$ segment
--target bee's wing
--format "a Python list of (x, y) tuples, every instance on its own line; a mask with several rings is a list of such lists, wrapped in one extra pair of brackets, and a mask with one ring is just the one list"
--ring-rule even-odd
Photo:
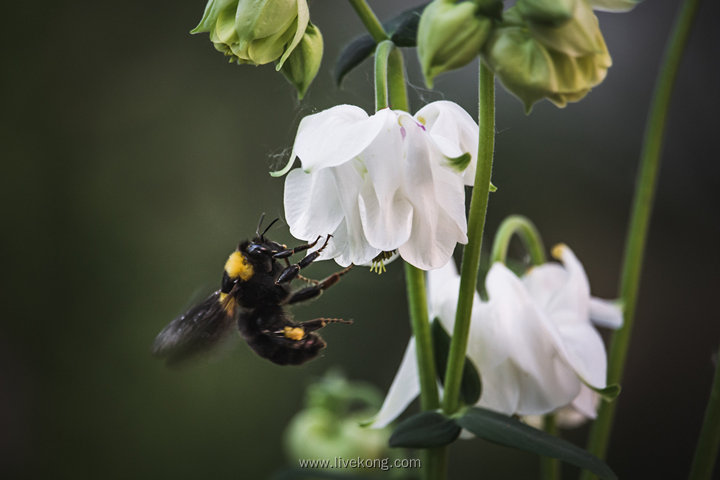
[(209, 350), (223, 340), (232, 331), (235, 324), (235, 304), (230, 294), (222, 300), (220, 292), (216, 291), (201, 303), (191, 308), (186, 312), (173, 320), (159, 333), (154, 342), (152, 351), (154, 355), (166, 358), (169, 364), (175, 364), (195, 355)]

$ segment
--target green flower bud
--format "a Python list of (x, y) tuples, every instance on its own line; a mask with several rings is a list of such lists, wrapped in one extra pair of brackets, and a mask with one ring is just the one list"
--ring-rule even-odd
[(484, 52), (486, 61), (507, 89), (523, 101), (528, 113), (535, 102), (545, 97), (560, 107), (564, 107), (566, 103), (580, 100), (595, 86), (603, 80), (612, 62), (602, 37), (599, 52), (576, 57), (549, 48), (535, 38), (527, 28), (516, 26), (510, 26), (496, 30), (488, 41)]
[(342, 418), (318, 408), (310, 408), (299, 413), (292, 420), (285, 434), (285, 444), (289, 457), (295, 461), (299, 458), (314, 459), (352, 458), (359, 457), (370, 459), (388, 457), (387, 445), (391, 432), (389, 428), (383, 429), (371, 429), (360, 426), (360, 421), (368, 417), (349, 416)]
[(559, 26), (568, 21), (572, 18), (575, 7), (578, 0), (517, 0), (516, 7), (521, 16), (530, 22), (552, 26)]
[(312, 24), (309, 24), (300, 42), (282, 66), (281, 71), (290, 82), (294, 85), (298, 92), (299, 99), (303, 98), (309, 86), (316, 75), (320, 67), (323, 51), (323, 40), (319, 29)]
[(307, 459), (361, 458), (370, 459), (380, 459), (398, 456), (399, 451), (390, 451), (388, 443), (392, 428), (376, 429), (363, 427), (362, 423), (376, 413), (382, 401), (382, 396), (374, 387), (360, 382), (350, 382), (338, 373), (331, 372), (318, 382), (308, 387), (306, 393), (305, 408), (293, 417), (285, 433), (285, 448), (292, 462), (296, 462), (298, 458)]
[[(534, 37), (552, 49), (574, 56), (579, 56), (601, 52), (604, 47), (604, 41), (599, 26), (599, 22), (587, 0), (575, 0), (571, 18), (560, 25), (555, 25), (536, 22), (527, 17), (523, 17), (528, 21), (528, 25)], [(521, 15), (523, 10), (519, 8)]]
[(236, 61), (240, 64), (260, 65), (277, 61), (279, 69), (300, 42), (309, 23), (309, 12), (306, 0), (209, 0), (202, 19), (196, 28), (191, 33), (208, 32), (215, 48), (230, 57), (230, 61)]
[(492, 20), (480, 12), (486, 10), (485, 4), (490, 2), (463, 1), (456, 3), (452, 0), (435, 0), (425, 8), (419, 23), (417, 38), (417, 46), (418, 54), (427, 85), (431, 87), (434, 77), (441, 73), (464, 66), (473, 60), (479, 53), (491, 30)]

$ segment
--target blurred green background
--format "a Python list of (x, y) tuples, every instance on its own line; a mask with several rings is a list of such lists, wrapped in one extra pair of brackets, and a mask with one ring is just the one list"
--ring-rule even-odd
[[(326, 51), (322, 70), (303, 102), (298, 103), (290, 86), (272, 67), (229, 66), (204, 35), (188, 35), (203, 13), (203, 0), (142, 2), (14, 2), (5, 6), (2, 40), (2, 196), (3, 314), (0, 326), (0, 477), (9, 478), (263, 478), (287, 463), (280, 445), (283, 428), (301, 407), (304, 387), (332, 366), (340, 366), (350, 378), (369, 381), (386, 391), (409, 337), (401, 264), (392, 264), (381, 277), (359, 268), (320, 300), (294, 310), (301, 320), (327, 315), (355, 319), (354, 327), (332, 326), (323, 334), (329, 345), (323, 357), (302, 368), (278, 367), (255, 356), (241, 341), (215, 358), (175, 372), (150, 356), (149, 347), (156, 333), (194, 298), (218, 285), (225, 258), (239, 240), (251, 235), (261, 212), (282, 217), (282, 182), (266, 173), (286, 160), (300, 117), (342, 102), (373, 108), (369, 61), (349, 76), (341, 89), (334, 88), (329, 71), (342, 45), (363, 29), (347, 2), (315, 0), (310, 4), (312, 19), (324, 33)], [(678, 79), (667, 130), (662, 171), (645, 266), (636, 326), (608, 461), (622, 478), (682, 478), (687, 471), (709, 389), (720, 328), (717, 306), (720, 232), (718, 216), (720, 177), (717, 112), (720, 105), (718, 3), (704, 1)], [(527, 117), (520, 103), (498, 88), (497, 149), (487, 233), (492, 234), (505, 215), (521, 212), (536, 221), (548, 246), (566, 241), (584, 262), (595, 295), (614, 298), (642, 132), (655, 75), (678, 2), (649, 0), (629, 14), (598, 14), (614, 63), (607, 80), (580, 103), (561, 110), (543, 102)], [(451, 478), (535, 478), (537, 458), (476, 441), (459, 442), (451, 451)], [(407, 52), (414, 108), (444, 97), (476, 111), (475, 65), (438, 78), (435, 91), (424, 89), (413, 50)], [(382, 19), (421, 2), (371, 2)], [(310, 269), (316, 279), (336, 268), (326, 262)], [(284, 224), (271, 232), (276, 240), (292, 242)], [(568, 432), (566, 437), (583, 444), (587, 429)]]

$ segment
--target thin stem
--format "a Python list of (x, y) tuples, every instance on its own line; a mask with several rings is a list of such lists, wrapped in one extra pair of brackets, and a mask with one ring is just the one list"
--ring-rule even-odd
[[(674, 83), (682, 54), (700, 0), (685, 0), (666, 48), (665, 56), (654, 94), (644, 137), (639, 170), (626, 244), (620, 284), (620, 298), (624, 308), (624, 325), (613, 337), (610, 347), (607, 384), (617, 384), (621, 382), (632, 330), (648, 228), (659, 170), (662, 138)], [(601, 458), (605, 458), (617, 401), (610, 403), (603, 402), (591, 431), (588, 446), (588, 451)], [(583, 472), (581, 478), (585, 480), (593, 477), (587, 472)]]
[(405, 262), (405, 272), (408, 301), (410, 313), (412, 330), (416, 341), (416, 350), (421, 391), (421, 410), (433, 410), (439, 408), (439, 397), (437, 388), (435, 367), (432, 340), (428, 317), (424, 273), (425, 272)]
[(480, 254), (490, 189), (490, 184), (494, 147), (495, 123), (495, 90), (493, 73), (480, 60), (479, 83), (479, 112), (478, 116), (479, 130), (479, 142), (476, 171), (470, 206), (468, 222), (468, 245), (464, 248), (461, 269), (461, 278), (455, 323), (449, 351), (443, 403), (443, 408), (448, 415), (456, 412), (459, 407), (459, 395), (469, 333), (470, 322), (480, 260)]
[(405, 77), (404, 63), (402, 53), (399, 48), (395, 48), (390, 52), (390, 56), (388, 61), (389, 91), (390, 100), (389, 105), (395, 109), (409, 112), (410, 109), (406, 84)]
[(355, 10), (366, 28), (377, 44), (389, 38), (380, 22), (365, 0), (349, 0), (350, 4)]
[(374, 67), (375, 83), (375, 105), (376, 111), (389, 107), (388, 74), (388, 61), (390, 54), (394, 48), (393, 42), (389, 40), (384, 40), (377, 45), (375, 53), (375, 63)]
[[(713, 470), (720, 445), (720, 365), (716, 365), (714, 379), (709, 400), (707, 406), (690, 473), (689, 480), (710, 480), (712, 476)], [(720, 362), (720, 348), (717, 355)]]
[[(541, 458), (541, 480), (560, 480), (561, 476), (561, 468), (560, 461), (557, 459), (543, 456)], [(543, 417), (543, 430), (552, 435), (557, 436), (558, 434), (558, 429), (556, 423), (555, 414), (549, 414), (544, 416)]]
[(493, 245), (491, 255), (491, 264), (497, 262), (501, 262), (505, 263), (510, 242), (514, 234), (518, 235), (530, 256), (533, 265), (540, 265), (546, 262), (545, 252), (543, 243), (539, 233), (535, 226), (528, 218), (518, 215), (511, 215), (502, 222), (496, 234)]
[[(434, 410), (440, 407), (432, 339), (428, 315), (424, 271), (405, 262), (406, 288), (413, 334), (416, 342), (416, 353), (421, 391), (421, 410)], [(376, 51), (376, 105), (378, 109), (387, 107), (391, 103), (398, 109), (409, 111), (409, 103), (405, 81), (405, 73), (402, 53), (388, 40), (380, 43)], [(441, 480), (446, 478), (447, 449), (442, 447), (425, 450), (422, 474), (426, 480)], [(384, 80), (380, 80), (378, 72), (385, 72)], [(384, 104), (377, 99), (385, 98)]]

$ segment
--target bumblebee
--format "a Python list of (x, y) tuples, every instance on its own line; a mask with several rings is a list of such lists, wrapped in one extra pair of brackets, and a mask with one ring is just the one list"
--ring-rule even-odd
[[(271, 222), (261, 234), (262, 216), (252, 240), (241, 242), (225, 263), (221, 287), (206, 299), (173, 320), (157, 335), (153, 347), (153, 353), (173, 364), (208, 350), (217, 345), (233, 331), (235, 324), (250, 347), (260, 356), (280, 365), (299, 365), (315, 358), (326, 345), (325, 341), (315, 332), (331, 323), (352, 323), (352, 321), (332, 318), (319, 318), (299, 323), (294, 322), (286, 310), (286, 306), (316, 298), (337, 282), (353, 265), (333, 274), (321, 281), (310, 280), (300, 276), (300, 270), (311, 264), (330, 241), (330, 234), (320, 248), (293, 265), (288, 260), (292, 255), (313, 248), (321, 237), (310, 243), (291, 248), (265, 238), (265, 234), (278, 219)], [(304, 279), (312, 285), (293, 291), (290, 286), (291, 281), (298, 278)]]

